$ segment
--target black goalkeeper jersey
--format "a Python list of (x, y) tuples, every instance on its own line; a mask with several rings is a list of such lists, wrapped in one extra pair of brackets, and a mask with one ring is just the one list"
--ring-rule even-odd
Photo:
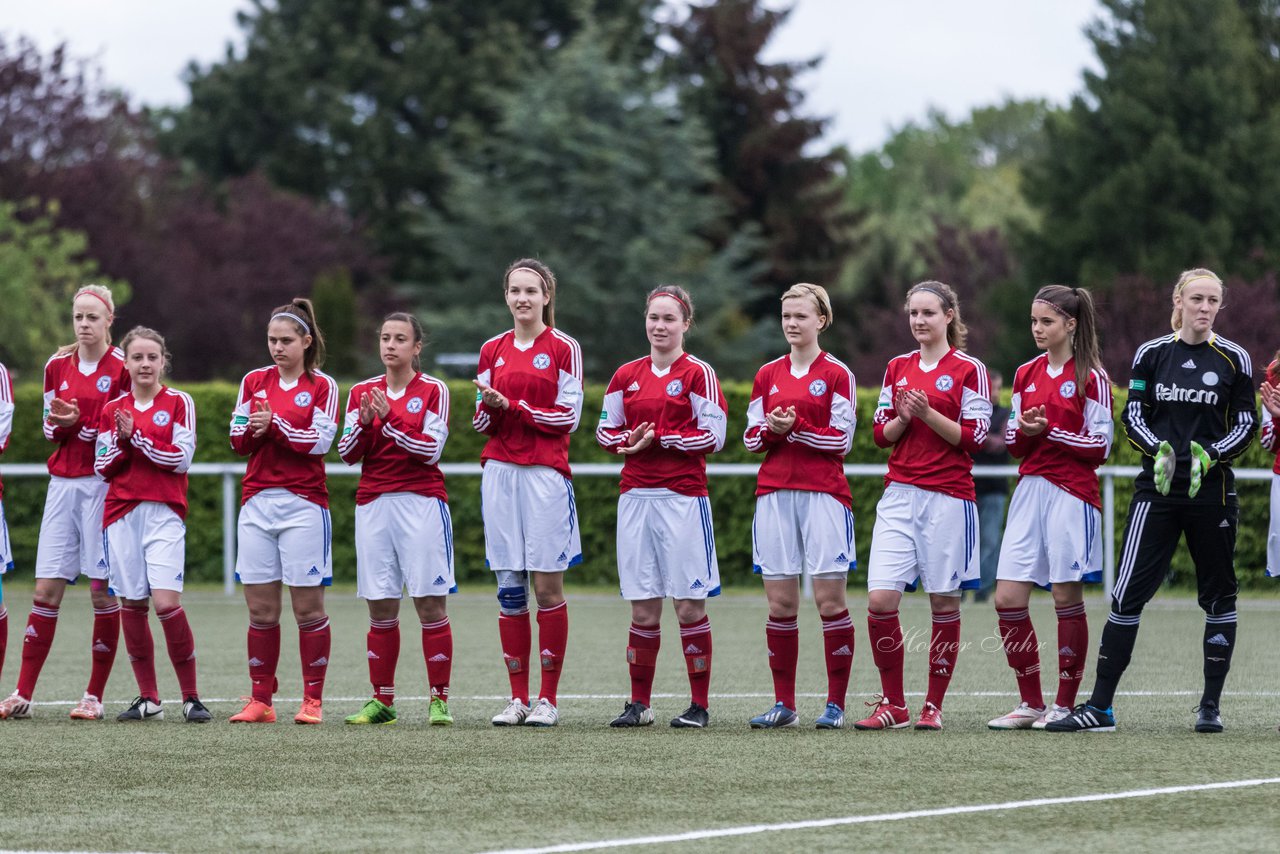
[(1122, 416), (1129, 440), (1144, 453), (1143, 468), (1134, 485), (1137, 492), (1157, 495), (1153, 473), (1154, 456), (1161, 441), (1168, 441), (1176, 453), (1176, 467), (1169, 495), (1164, 500), (1189, 501), (1190, 465), (1190, 442), (1198, 442), (1217, 463), (1204, 478), (1196, 502), (1236, 504), (1234, 478), (1230, 461), (1248, 447), (1258, 426), (1250, 356), (1242, 347), (1215, 334), (1201, 344), (1187, 344), (1176, 333), (1144, 343), (1135, 354), (1126, 404)]

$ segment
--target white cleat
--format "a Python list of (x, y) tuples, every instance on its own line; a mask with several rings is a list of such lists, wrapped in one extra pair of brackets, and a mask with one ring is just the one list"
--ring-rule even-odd
[(1043, 730), (1048, 724), (1062, 719), (1066, 717), (1072, 712), (1071, 708), (1066, 707), (1055, 704), (1051, 704), (1045, 711), (1031, 726), (1032, 729)]
[(552, 727), (558, 725), (558, 710), (551, 702), (544, 698), (540, 698), (537, 704), (524, 720), (524, 725), (538, 727)]
[(992, 730), (1011, 730), (1030, 729), (1047, 711), (1043, 708), (1036, 708), (1024, 701), (1016, 708), (1010, 712), (988, 722), (988, 727)]
[(7, 698), (0, 702), (0, 719), (27, 719), (31, 717), (32, 704), (30, 700), (22, 697), (16, 691)]
[(530, 712), (530, 708), (518, 699), (513, 698), (503, 711), (492, 717), (492, 725), (497, 726), (517, 726), (524, 723)]
[(103, 705), (98, 697), (86, 693), (75, 707), (69, 712), (69, 717), (74, 720), (102, 720), (104, 716)]

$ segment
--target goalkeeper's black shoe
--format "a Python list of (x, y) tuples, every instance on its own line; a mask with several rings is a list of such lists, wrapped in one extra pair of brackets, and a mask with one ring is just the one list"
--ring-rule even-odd
[(1205, 702), (1197, 707), (1198, 716), (1194, 728), (1196, 733), (1222, 733), (1224, 728), (1218, 704), (1211, 702)]

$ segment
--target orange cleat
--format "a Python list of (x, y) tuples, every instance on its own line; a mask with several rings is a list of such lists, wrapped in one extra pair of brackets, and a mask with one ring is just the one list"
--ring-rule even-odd
[(251, 698), (240, 712), (230, 717), (229, 722), (234, 723), (276, 723), (276, 714), (273, 706)]
[(323, 716), (321, 700), (316, 698), (304, 697), (301, 708), (294, 718), (295, 723), (311, 725), (322, 723)]

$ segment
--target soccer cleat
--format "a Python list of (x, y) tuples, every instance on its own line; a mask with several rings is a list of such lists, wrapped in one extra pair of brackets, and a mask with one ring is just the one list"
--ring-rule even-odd
[(1062, 719), (1070, 714), (1072, 710), (1068, 707), (1055, 704), (1051, 704), (1045, 711), (1032, 725), (1032, 729), (1039, 730), (1044, 730), (1048, 724)]
[(212, 721), (212, 714), (197, 696), (193, 695), (186, 698), (183, 704), (182, 713), (185, 721), (189, 723), (206, 723)]
[(494, 716), (491, 721), (494, 726), (518, 726), (523, 724), (530, 712), (530, 707), (519, 699), (513, 698), (503, 711)]
[(552, 727), (558, 725), (558, 710), (551, 702), (544, 698), (540, 698), (538, 702), (524, 720), (524, 725), (536, 727)]
[(1050, 732), (1114, 732), (1116, 728), (1116, 722), (1113, 709), (1100, 710), (1087, 704), (1079, 704), (1067, 715), (1058, 720), (1046, 724), (1045, 731)]
[(882, 696), (878, 702), (868, 702), (866, 705), (875, 707), (875, 711), (868, 717), (862, 720), (855, 722), (854, 727), (859, 730), (873, 730), (896, 729), (907, 727), (910, 723), (910, 717), (908, 709), (904, 706), (895, 706)]
[(323, 719), (322, 702), (319, 698), (304, 697), (301, 706), (294, 719), (296, 724), (311, 725), (321, 724)]
[(397, 720), (397, 713), (393, 705), (387, 705), (376, 699), (370, 699), (359, 712), (346, 716), (344, 720), (346, 724), (361, 725), (375, 725), (394, 724)]
[(696, 703), (692, 703), (685, 711), (671, 720), (670, 726), (674, 728), (706, 728), (709, 724), (709, 713), (707, 709)]
[(251, 723), (276, 723), (276, 714), (273, 706), (251, 698), (240, 712), (230, 717), (229, 722), (234, 723), (246, 722)]
[(162, 720), (164, 715), (163, 708), (159, 702), (139, 696), (133, 702), (130, 707), (117, 716), (117, 721), (124, 722), (155, 720)]
[(429, 725), (434, 726), (450, 726), (455, 722), (449, 711), (447, 702), (439, 697), (433, 697), (430, 702), (429, 709)]
[(612, 720), (609, 725), (616, 728), (631, 728), (652, 725), (655, 718), (651, 709), (643, 703), (637, 702), (627, 702), (622, 713)]
[(943, 729), (941, 709), (934, 704), (926, 702), (915, 724), (914, 729), (922, 731), (940, 731)]
[(1224, 728), (1218, 704), (1211, 702), (1204, 702), (1195, 709), (1199, 714), (1194, 727), (1196, 733), (1222, 733)]
[(73, 709), (69, 712), (69, 717), (74, 720), (100, 720), (104, 718), (104, 712), (102, 703), (96, 696), (86, 693)]
[(836, 703), (828, 702), (822, 715), (816, 721), (816, 729), (839, 729), (843, 728), (845, 721), (844, 711)]
[(0, 702), (0, 719), (27, 719), (31, 717), (31, 709), (32, 705), (31, 700), (21, 697), (16, 691), (7, 698)]
[(751, 729), (768, 729), (792, 727), (798, 726), (798, 716), (795, 711), (787, 708), (779, 701), (771, 708), (765, 712), (752, 718), (749, 722)]
[(1024, 701), (1016, 708), (1010, 712), (988, 722), (988, 728), (992, 730), (1015, 730), (1032, 728), (1046, 713), (1046, 708), (1037, 708)]

